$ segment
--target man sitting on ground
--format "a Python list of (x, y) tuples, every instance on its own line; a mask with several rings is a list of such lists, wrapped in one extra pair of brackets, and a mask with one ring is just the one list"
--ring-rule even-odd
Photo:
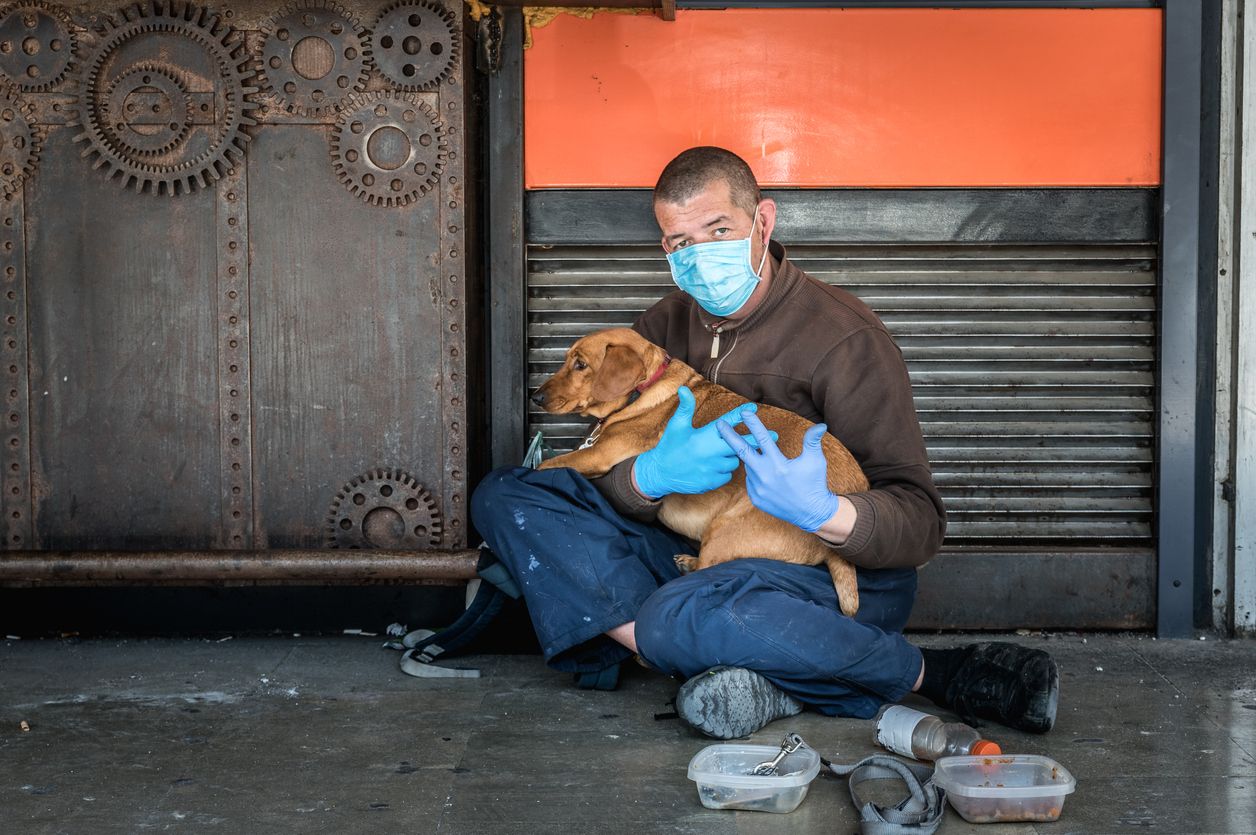
[[(821, 446), (809, 444), (797, 459), (783, 459), (762, 431), (756, 451), (722, 421), (700, 427), (681, 451), (666, 443), (623, 462), (593, 483), (569, 469), (498, 469), (473, 494), (472, 520), (521, 587), (548, 665), (599, 682), (635, 652), (647, 666), (686, 679), (676, 698), (677, 713), (691, 727), (716, 738), (738, 738), (807, 707), (828, 715), (866, 718), (914, 690), (965, 717), (985, 717), (1025, 731), (1046, 732), (1055, 723), (1059, 673), (1047, 653), (1008, 643), (983, 643), (938, 650), (916, 648), (902, 636), (916, 593), (916, 569), (938, 553), (946, 519), (930, 470), (902, 354), (877, 316), (852, 294), (812, 278), (788, 260), (784, 247), (772, 239), (777, 205), (762, 196), (748, 164), (727, 150), (701, 146), (684, 152), (666, 166), (654, 190), (654, 209), (677, 290), (650, 307), (633, 325), (638, 332), (699, 372), (754, 402), (778, 406), (820, 423), (849, 448), (870, 480), (870, 490), (841, 497), (828, 492)], [(842, 614), (827, 570), (764, 559), (736, 559), (681, 577), (672, 557), (694, 551), (690, 543), (653, 522), (661, 498), (671, 493), (701, 493), (724, 485), (739, 462), (746, 467), (747, 490), (756, 507), (818, 536), (857, 569), (861, 608), (853, 619)], [(677, 413), (692, 421), (692, 400), (681, 400)], [(761, 429), (751, 414), (745, 424)]]

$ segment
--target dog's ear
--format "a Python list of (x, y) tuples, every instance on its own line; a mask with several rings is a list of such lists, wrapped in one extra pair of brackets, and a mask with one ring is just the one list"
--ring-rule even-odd
[(591, 392), (594, 402), (610, 402), (627, 394), (642, 376), (645, 370), (644, 363), (636, 351), (623, 345), (609, 345), (594, 379)]

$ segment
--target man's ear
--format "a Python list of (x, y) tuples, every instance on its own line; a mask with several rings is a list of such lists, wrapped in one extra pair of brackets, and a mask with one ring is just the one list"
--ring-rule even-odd
[(777, 206), (775, 202), (772, 198), (762, 198), (756, 209), (761, 219), (761, 241), (769, 241), (774, 230), (775, 226), (777, 211)]
[(644, 374), (644, 363), (636, 351), (623, 345), (609, 345), (593, 382), (591, 395), (594, 402), (610, 402), (626, 395), (634, 387)]

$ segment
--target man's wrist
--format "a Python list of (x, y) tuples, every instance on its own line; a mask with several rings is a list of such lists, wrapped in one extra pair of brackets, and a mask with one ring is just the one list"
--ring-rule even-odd
[(638, 456), (634, 461), (630, 473), (630, 482), (633, 489), (641, 498), (651, 502), (658, 501), (661, 496), (653, 496), (642, 487), (637, 477), (637, 468), (642, 456)]
[(857, 513), (853, 502), (839, 496), (838, 506), (834, 514), (815, 531), (816, 535), (830, 545), (837, 546), (844, 544), (853, 532), (857, 518)]

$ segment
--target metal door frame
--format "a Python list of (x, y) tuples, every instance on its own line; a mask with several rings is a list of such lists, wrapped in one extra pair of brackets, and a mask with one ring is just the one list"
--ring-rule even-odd
[[(680, 0), (678, 9), (746, 7), (1015, 8), (1164, 8), (1163, 154), (1160, 209), (1161, 282), (1157, 376), (1159, 419), (1156, 480), (1157, 538), (1157, 633), (1165, 637), (1188, 637), (1211, 610), (1206, 595), (1196, 594), (1209, 588), (1211, 533), (1212, 418), (1213, 364), (1209, 350), (1215, 331), (1215, 298), (1200, 276), (1215, 268), (1216, 217), (1215, 177), (1207, 177), (1207, 165), (1216, 148), (1219, 75), (1215, 67), (1220, 51), (1219, 4), (1214, 0), (1133, 0), (1100, 3), (1059, 0), (1031, 3), (1018, 0), (979, 2), (806, 2), (738, 2), (727, 0)], [(519, 9), (503, 10), (502, 65), (489, 81), (488, 168), (492, 192), (488, 197), (488, 311), (491, 462), (495, 467), (517, 461), (523, 453), (526, 412), (526, 260), (523, 227), (523, 24)]]

